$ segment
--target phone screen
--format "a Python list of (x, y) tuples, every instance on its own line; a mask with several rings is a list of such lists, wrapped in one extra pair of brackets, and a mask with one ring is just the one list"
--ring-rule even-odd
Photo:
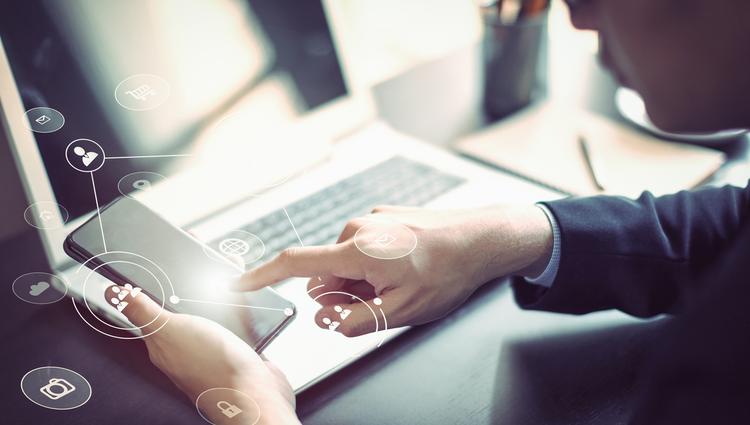
[[(141, 289), (169, 310), (206, 317), (221, 324), (239, 336), (258, 352), (293, 318), (294, 305), (269, 288), (246, 293), (231, 291), (228, 286), (241, 275), (242, 270), (230, 261), (182, 230), (171, 224), (136, 200), (122, 196), (101, 210), (101, 223), (96, 215), (69, 235), (66, 245), (67, 252), (81, 263), (119, 284), (129, 283)], [(84, 289), (84, 298), (103, 297), (92, 289)]]

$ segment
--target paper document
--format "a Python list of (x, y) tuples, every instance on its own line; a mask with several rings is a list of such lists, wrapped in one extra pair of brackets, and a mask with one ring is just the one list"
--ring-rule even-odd
[[(548, 103), (532, 107), (486, 129), (460, 140), (454, 147), (460, 152), (521, 176), (572, 195), (612, 194), (635, 197), (645, 190), (661, 195), (696, 187), (718, 170), (725, 161), (725, 155), (717, 150), (662, 140), (628, 127), (604, 117), (583, 111), (572, 112), (562, 106)], [(592, 167), (604, 191), (598, 188), (581, 152), (579, 141), (580, 136), (585, 138)]]

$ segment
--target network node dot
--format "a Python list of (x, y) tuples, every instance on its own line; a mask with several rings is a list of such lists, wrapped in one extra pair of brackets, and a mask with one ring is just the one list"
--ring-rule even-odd
[(178, 304), (180, 302), (180, 298), (178, 296), (174, 295), (172, 295), (171, 297), (170, 295), (169, 301), (173, 304)]
[(373, 299), (374, 304), (377, 305), (381, 305), (382, 303), (382, 299), (378, 297), (377, 297)]
[(294, 312), (292, 308), (285, 308), (284, 311), (283, 311), (286, 316), (291, 316), (295, 313)]

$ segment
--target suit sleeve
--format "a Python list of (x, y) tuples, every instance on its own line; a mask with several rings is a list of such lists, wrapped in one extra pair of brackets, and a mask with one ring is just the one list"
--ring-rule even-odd
[(635, 200), (620, 197), (602, 196), (568, 199), (544, 203), (554, 216), (559, 226), (561, 248), (558, 274), (550, 289), (531, 284), (521, 279), (514, 279), (513, 283), (516, 299), (523, 308), (578, 314), (614, 308), (639, 317), (647, 317), (663, 313), (678, 313), (683, 307), (685, 298), (692, 289), (690, 282), (716, 260), (721, 251), (731, 243), (750, 216), (750, 186), (743, 188), (726, 186), (684, 192), (656, 198), (647, 191)]

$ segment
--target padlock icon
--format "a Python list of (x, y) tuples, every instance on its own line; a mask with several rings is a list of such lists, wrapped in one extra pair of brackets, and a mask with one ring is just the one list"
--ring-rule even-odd
[(243, 412), (239, 407), (228, 402), (223, 400), (216, 403), (217, 406), (221, 413), (228, 417), (228, 418), (232, 418)]

